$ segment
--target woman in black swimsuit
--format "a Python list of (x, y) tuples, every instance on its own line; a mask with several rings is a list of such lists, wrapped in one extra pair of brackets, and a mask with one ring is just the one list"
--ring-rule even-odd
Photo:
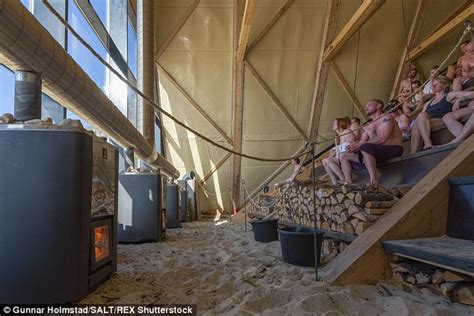
[(414, 123), (412, 128), (411, 153), (413, 154), (418, 151), (421, 141), (423, 141), (424, 145), (423, 149), (427, 149), (432, 147), (431, 135), (431, 125), (442, 118), (445, 114), (450, 112), (453, 104), (447, 99), (448, 93), (446, 92), (450, 85), (451, 81), (449, 78), (443, 76), (439, 76), (433, 80), (432, 87), (432, 91), (435, 96), (432, 100), (425, 103), (423, 110), (419, 114)]
[(431, 127), (433, 123), (440, 123), (443, 116), (452, 111), (453, 103), (459, 98), (466, 96), (469, 92), (460, 91), (447, 93), (451, 83), (451, 80), (445, 76), (439, 76), (433, 80), (432, 87), (433, 94), (436, 96), (430, 101), (426, 102), (422, 111), (418, 116), (415, 121), (412, 128), (411, 149), (412, 155), (418, 151), (422, 140), (424, 143), (423, 150), (434, 147), (431, 140)]

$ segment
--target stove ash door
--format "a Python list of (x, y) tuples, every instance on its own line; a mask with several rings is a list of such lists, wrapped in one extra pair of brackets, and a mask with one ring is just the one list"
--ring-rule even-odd
[(92, 219), (91, 226), (91, 261), (90, 263), (91, 273), (99, 268), (112, 260), (112, 216), (104, 216), (102, 217), (97, 217)]

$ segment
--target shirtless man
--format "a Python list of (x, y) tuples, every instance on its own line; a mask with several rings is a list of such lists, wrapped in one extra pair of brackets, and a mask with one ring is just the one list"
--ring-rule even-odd
[(412, 86), (415, 81), (417, 80), (416, 77), (418, 73), (417, 69), (416, 68), (412, 66), (409, 71), (406, 79), (402, 80), (400, 84), (399, 93), (398, 91), (398, 96), (407, 95), (411, 94), (414, 90)]
[(474, 41), (471, 41), (464, 46), (464, 56), (460, 58), (460, 62), (458, 61), (461, 74), (454, 79), (453, 84), (453, 91), (461, 91), (466, 87), (462, 86), (467, 83), (467, 81), (474, 77)]
[(376, 167), (376, 163), (381, 163), (389, 159), (401, 156), (403, 152), (402, 139), (402, 133), (397, 124), (390, 114), (380, 118), (383, 114), (383, 102), (379, 100), (372, 100), (367, 103), (366, 109), (366, 113), (373, 121), (364, 128), (364, 133), (360, 142), (348, 146), (349, 152), (346, 152), (340, 156), (343, 173), (347, 182), (352, 184), (352, 164), (363, 163), (368, 170), (370, 177), (370, 183), (378, 185), (378, 177)]
[(457, 62), (449, 66), (447, 71), (446, 76), (452, 80), (456, 77), (456, 74), (457, 70), (462, 68), (462, 64), (464, 60), (466, 57), (466, 50), (465, 52), (466, 45), (470, 42), (467, 40), (465, 41), (463, 41), (460, 45), (460, 50), (463, 55), (457, 59)]

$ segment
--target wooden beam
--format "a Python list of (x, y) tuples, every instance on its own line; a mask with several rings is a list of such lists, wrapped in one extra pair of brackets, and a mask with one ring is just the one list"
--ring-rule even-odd
[(323, 58), (323, 62), (329, 62), (337, 53), (352, 36), (373, 14), (383, 3), (383, 0), (364, 0), (359, 8), (342, 29), (329, 46), (325, 52)]
[(337, 18), (340, 4), (340, 0), (329, 0), (327, 8), (326, 17), (322, 39), (321, 49), (318, 60), (315, 83), (311, 105), (310, 122), (308, 128), (307, 134), (310, 141), (314, 141), (318, 134), (319, 122), (322, 110), (326, 88), (327, 80), (329, 72), (329, 66), (327, 63), (323, 63), (323, 55), (329, 44), (333, 39), (336, 33)]
[(181, 19), (178, 23), (175, 28), (166, 39), (160, 48), (155, 54), (155, 61), (158, 61), (161, 56), (171, 43), (182, 28), (194, 11), (199, 4), (201, 0), (195, 0), (189, 7)]
[(256, 0), (246, 0), (242, 23), (241, 26), (238, 45), (237, 49), (236, 58), (236, 62), (242, 62), (244, 58), (246, 51), (247, 46), (250, 32), (255, 11), (256, 5)]
[(435, 28), (433, 30), (427, 37), (431, 36), (432, 35), (440, 29), (446, 24), (453, 19), (458, 15), (465, 9), (470, 5), (471, 5), (473, 0), (465, 0), (464, 3), (463, 3), (457, 8), (447, 17)]
[(303, 138), (304, 140), (308, 140), (308, 138), (304, 131), (302, 129), (291, 115), (286, 108), (282, 103), (271, 90), (260, 75), (258, 73), (248, 60), (246, 60), (245, 63), (259, 83), (281, 111), (285, 117), (286, 117), (289, 122), (298, 132)]
[(425, 20), (427, 16), (427, 10), (432, 0), (419, 0), (411, 26), (408, 34), (406, 40), (405, 46), (403, 50), (402, 56), (399, 64), (390, 96), (390, 99), (393, 99), (402, 80), (402, 75), (407, 73), (408, 67), (410, 63), (409, 59), (407, 60), (408, 49), (410, 50), (419, 42), (423, 25)]
[(354, 104), (355, 104), (360, 113), (361, 113), (366, 120), (367, 116), (364, 109), (364, 108), (349, 85), (345, 79), (343, 75), (337, 66), (333, 61), (330, 62), (330, 67), (339, 83), (340, 83), (343, 89), (349, 97), (353, 103)]
[[(233, 51), (233, 90), (232, 103), (233, 125), (233, 149), (238, 152), (242, 152), (242, 135), (243, 111), (244, 65), (242, 61), (237, 61), (237, 53), (244, 15), (246, 0), (234, 0), (234, 19), (233, 32), (234, 36)], [(240, 196), (241, 163), (241, 156), (237, 155), (233, 155), (232, 160), (231, 179), (232, 177), (231, 190), (231, 208), (233, 213), (237, 213)]]
[(200, 180), (200, 183), (204, 183), (220, 168), (231, 155), (231, 154), (227, 152), (209, 171), (205, 174), (202, 180)]
[(321, 274), (325, 280), (335, 285), (356, 284), (373, 284), (390, 277), (389, 256), (381, 247), (381, 241), (440, 236), (446, 233), (449, 187), (447, 179), (474, 174), (474, 135), (471, 136), (450, 153), (443, 161), (419, 182), (399, 201), (340, 254), (322, 269)]
[(424, 53), (430, 48), (441, 38), (454, 28), (459, 24), (464, 22), (464, 20), (469, 19), (474, 12), (474, 5), (472, 4), (460, 13), (453, 19), (451, 20), (437, 31), (430, 36), (423, 40), (416, 48), (412, 49), (409, 53), (409, 58), (414, 59), (418, 57)]
[(288, 0), (286, 3), (276, 14), (265, 27), (262, 31), (247, 48), (247, 54), (249, 54), (257, 45), (272, 28), (279, 20), (295, 1), (296, 0)]
[(156, 64), (160, 73), (164, 75), (175, 87), (201, 115), (210, 123), (229, 144), (233, 144), (232, 140), (206, 112), (180, 85), (173, 76), (169, 73), (158, 63)]

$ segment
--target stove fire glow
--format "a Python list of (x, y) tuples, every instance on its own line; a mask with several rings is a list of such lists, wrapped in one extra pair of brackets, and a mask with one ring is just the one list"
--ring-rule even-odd
[(109, 228), (108, 224), (103, 226), (99, 226), (94, 228), (94, 244), (95, 258), (95, 262), (98, 262), (108, 257), (110, 252), (109, 237), (110, 231), (109, 233)]

